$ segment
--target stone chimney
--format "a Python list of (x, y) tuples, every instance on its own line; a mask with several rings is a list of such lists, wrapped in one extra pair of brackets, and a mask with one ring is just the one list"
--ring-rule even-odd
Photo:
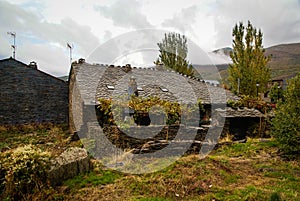
[(134, 77), (132, 76), (130, 79), (128, 86), (128, 94), (129, 96), (133, 95), (138, 96), (137, 83)]
[(78, 60), (79, 65), (80, 64), (81, 64), (85, 63), (85, 59), (81, 58)]
[(31, 61), (28, 66), (34, 69), (37, 69), (37, 63), (35, 61)]
[(132, 69), (130, 64), (126, 64), (126, 65), (123, 70), (127, 73), (131, 71)]

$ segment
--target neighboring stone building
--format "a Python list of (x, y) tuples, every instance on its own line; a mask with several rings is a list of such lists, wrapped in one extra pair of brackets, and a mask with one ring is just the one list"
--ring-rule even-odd
[(216, 114), (221, 116), (225, 118), (225, 124), (223, 129), (223, 133), (231, 135), (232, 138), (233, 136), (233, 140), (239, 140), (244, 139), (248, 136), (249, 137), (251, 137), (255, 135), (254, 133), (256, 132), (256, 136), (265, 137), (264, 130), (265, 132), (266, 123), (267, 116), (263, 114), (259, 111), (253, 108), (249, 109), (250, 108), (240, 108), (234, 109), (230, 107), (227, 107), (223, 110), (219, 108), (215, 110)]
[(25, 64), (12, 58), (5, 59), (1, 60), (0, 61), (0, 124), (15, 124), (38, 123), (48, 122), (57, 123), (67, 123), (68, 119), (68, 84), (64, 81), (38, 70), (35, 62), (32, 62), (28, 65)]

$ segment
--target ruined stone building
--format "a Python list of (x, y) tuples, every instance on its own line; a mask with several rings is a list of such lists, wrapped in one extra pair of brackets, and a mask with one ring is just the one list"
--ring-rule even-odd
[[(123, 149), (140, 148), (144, 146), (148, 143), (167, 139), (172, 141), (178, 138), (178, 133), (182, 132), (181, 128), (186, 129), (182, 135), (184, 137), (189, 136), (189, 132), (197, 134), (192, 140), (200, 141), (204, 139), (207, 131), (211, 125), (205, 127), (201, 127), (201, 120), (207, 120), (210, 125), (212, 109), (216, 112), (218, 108), (226, 108), (226, 104), (228, 100), (238, 100), (239, 98), (227, 90), (222, 89), (221, 87), (205, 83), (205, 81), (194, 77), (189, 77), (167, 69), (161, 66), (150, 68), (132, 67), (129, 65), (123, 66), (119, 66), (96, 64), (90, 64), (82, 60), (72, 64), (70, 73), (69, 86), (69, 123), (71, 132), (77, 132), (82, 139), (94, 139), (93, 148), (99, 152), (107, 152), (108, 146), (114, 140), (117, 146)], [(166, 121), (158, 123), (154, 117), (148, 125), (127, 126), (127, 130), (123, 130), (122, 125), (106, 124), (103, 121), (103, 114), (98, 114), (99, 99), (114, 100), (124, 96), (129, 98), (133, 94), (141, 98), (154, 97), (158, 97), (163, 100), (187, 104), (200, 100), (205, 111), (195, 118), (198, 122), (191, 126), (191, 123), (182, 121), (174, 124), (168, 124)], [(256, 114), (248, 116), (248, 112), (239, 112), (234, 117), (224, 115), (221, 111), (223, 117), (230, 117), (235, 122), (239, 122), (238, 116), (244, 119), (243, 114), (247, 118), (260, 118)], [(130, 111), (122, 108), (124, 115), (130, 116)], [(227, 132), (230, 132), (229, 124), (227, 129), (222, 129)], [(214, 107), (212, 107), (212, 98), (214, 101)], [(133, 78), (136, 83), (132, 84)], [(123, 124), (126, 118), (124, 118)]]
[(202, 104), (208, 111), (211, 105), (211, 99), (214, 98), (214, 104), (226, 104), (226, 100), (238, 100), (238, 97), (227, 90), (225, 90), (220, 87), (205, 83), (203, 80), (185, 76), (173, 71), (165, 69), (159, 66), (152, 68), (131, 67), (130, 65), (122, 66), (110, 66), (99, 64), (92, 64), (86, 63), (83, 59), (79, 62), (73, 64), (70, 73), (69, 88), (70, 122), (72, 129), (78, 130), (79, 128), (74, 128), (74, 123), (78, 125), (84, 124), (84, 121), (94, 121), (90, 119), (81, 119), (85, 118), (83, 112), (88, 107), (94, 108), (98, 103), (99, 98), (109, 99), (127, 94), (128, 83), (133, 76), (136, 81), (138, 93), (140, 97), (157, 97), (172, 102), (188, 103), (191, 101), (201, 100)]

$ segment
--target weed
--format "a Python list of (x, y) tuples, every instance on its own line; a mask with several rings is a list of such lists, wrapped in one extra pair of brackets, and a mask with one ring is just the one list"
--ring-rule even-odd
[(279, 193), (277, 192), (273, 192), (275, 193), (272, 193), (270, 197), (270, 201), (281, 201), (281, 198)]

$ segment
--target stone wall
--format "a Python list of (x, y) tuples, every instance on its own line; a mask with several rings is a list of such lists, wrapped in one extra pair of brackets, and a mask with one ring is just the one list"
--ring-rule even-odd
[(55, 158), (52, 162), (51, 168), (48, 173), (48, 178), (50, 182), (50, 184), (54, 186), (59, 185), (65, 180), (72, 178), (80, 174), (90, 171), (90, 158), (87, 151), (84, 149), (76, 147), (71, 147), (62, 153), (59, 157)]
[(15, 124), (38, 123), (48, 122), (57, 123), (66, 123), (68, 120), (68, 84), (61, 80), (45, 73), (39, 70), (34, 66), (27, 65), (11, 58), (0, 61), (0, 106), (0, 124)]
[[(183, 125), (171, 125), (167, 126), (159, 125), (161, 126), (155, 125), (136, 127), (131, 127), (124, 130), (120, 130), (117, 126), (111, 125), (105, 125), (102, 129), (97, 122), (90, 122), (85, 129), (80, 131), (81, 135), (81, 139), (89, 139), (92, 144), (84, 144), (85, 148), (87, 148), (89, 152), (94, 154), (97, 159), (97, 154), (101, 154), (101, 157), (105, 156), (109, 157), (113, 153), (107, 145), (112, 144), (118, 148), (120, 148), (125, 151), (129, 151), (134, 154), (147, 153), (151, 153), (156, 151), (162, 149), (171, 143), (176, 147), (182, 147), (181, 143), (185, 143), (189, 142), (191, 146), (188, 151), (189, 152), (199, 151), (207, 133), (208, 127), (203, 127), (187, 128)], [(99, 132), (100, 129), (104, 132)]]

